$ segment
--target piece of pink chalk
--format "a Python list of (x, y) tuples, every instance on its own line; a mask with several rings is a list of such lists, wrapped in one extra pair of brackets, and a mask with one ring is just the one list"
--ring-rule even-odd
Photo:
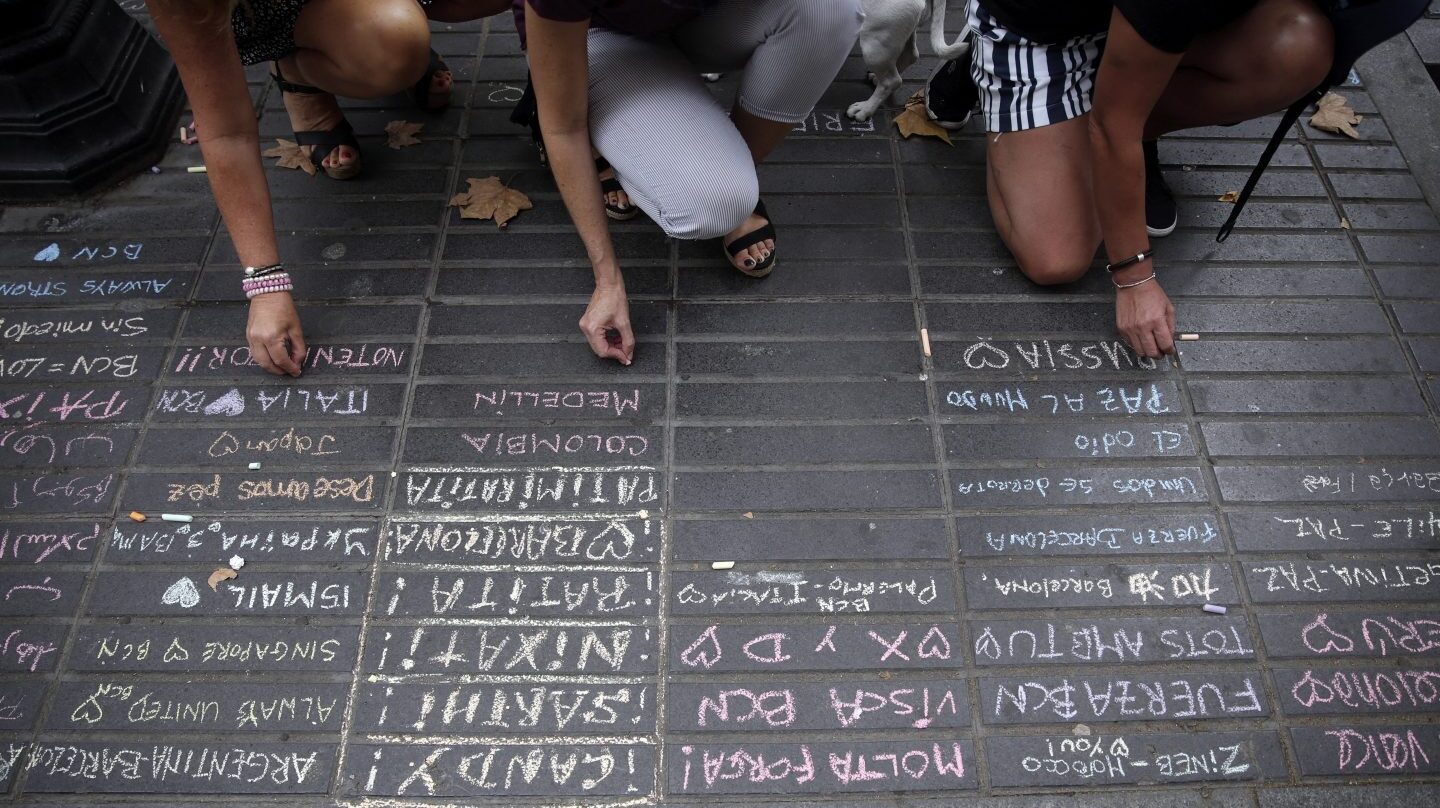
[(1208, 603), (1203, 605), (1202, 610), (1208, 613), (1217, 614), (1227, 614), (1227, 607)]

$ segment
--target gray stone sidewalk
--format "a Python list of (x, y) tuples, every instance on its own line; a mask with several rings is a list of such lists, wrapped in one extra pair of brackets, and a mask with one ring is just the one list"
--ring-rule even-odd
[[(855, 125), (841, 111), (868, 91), (858, 57), (760, 175), (780, 236), (780, 268), (758, 283), (726, 267), (718, 245), (669, 242), (646, 220), (614, 226), (640, 342), (632, 368), (595, 361), (576, 329), (591, 274), (552, 182), (508, 114), (526, 74), (510, 22), (439, 28), (434, 41), (460, 80), (454, 108), (428, 117), (396, 99), (348, 105), (365, 150), (365, 175), (346, 183), (270, 168), (283, 258), (292, 265), (311, 353), (301, 380), (271, 379), (248, 360), (236, 263), (192, 147), (174, 145), (156, 172), (74, 203), (0, 210), (0, 777), (13, 804), (67, 806), (748, 806), (1384, 808), (1440, 804), (1440, 409), (1440, 227), (1430, 158), (1440, 94), (1401, 81), (1424, 71), (1412, 47), (1376, 54), (1342, 92), (1364, 116), (1359, 142), (1296, 126), (1228, 243), (1213, 238), (1274, 120), (1167, 137), (1160, 151), (1181, 202), (1181, 229), (1155, 246), (1187, 340), (1178, 361), (1141, 361), (1114, 336), (1112, 293), (1097, 274), (1068, 290), (1038, 290), (1020, 276), (993, 231), (984, 199), (982, 136), (903, 141), (886, 118)], [(445, 207), (466, 179), (495, 175), (535, 200), (505, 231)], [(263, 138), (290, 135), (280, 98), (253, 72)], [(385, 149), (386, 122), (424, 122), (421, 146)], [(233, 554), (246, 560), (237, 578), (206, 583)]]

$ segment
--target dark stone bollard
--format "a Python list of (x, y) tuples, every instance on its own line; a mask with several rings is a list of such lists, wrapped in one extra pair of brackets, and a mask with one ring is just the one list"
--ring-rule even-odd
[(60, 197), (118, 181), (159, 161), (181, 108), (183, 90), (170, 57), (158, 42), (112, 0), (0, 0), (0, 145), (0, 201), (28, 201)]

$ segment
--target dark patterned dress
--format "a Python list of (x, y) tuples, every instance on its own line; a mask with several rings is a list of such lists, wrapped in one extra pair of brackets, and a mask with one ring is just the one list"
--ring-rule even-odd
[(295, 51), (294, 31), (298, 18), (306, 0), (241, 0), (232, 13), (231, 22), (237, 47), (244, 64), (249, 65), (281, 59)]

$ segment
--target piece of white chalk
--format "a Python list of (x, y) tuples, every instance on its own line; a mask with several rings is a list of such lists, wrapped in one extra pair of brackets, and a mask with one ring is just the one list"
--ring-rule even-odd
[(1181, 341), (1197, 341), (1201, 339), (1200, 334), (1194, 333), (1183, 333), (1178, 336)]
[(235, 555), (229, 559), (228, 564), (231, 569), (239, 572), (245, 565), (245, 560), (242, 556)]
[(261, 470), (262, 466), (261, 462), (252, 462), (248, 464), (248, 470)]
[(202, 165), (200, 166), (190, 166), (186, 169), (188, 173), (207, 173), (207, 167)]
[(181, 522), (188, 523), (193, 521), (193, 517), (189, 515), (164, 513), (160, 516), (163, 521), (174, 522)]
[(925, 357), (932, 357), (932, 352), (928, 333), (928, 329), (922, 328), (920, 332), (922, 344), (922, 352)]
[(1208, 603), (1203, 605), (1202, 610), (1208, 613), (1217, 614), (1227, 614), (1227, 607)]
[(711, 570), (727, 570), (732, 569), (735, 565), (735, 561), (716, 561), (711, 563)]

